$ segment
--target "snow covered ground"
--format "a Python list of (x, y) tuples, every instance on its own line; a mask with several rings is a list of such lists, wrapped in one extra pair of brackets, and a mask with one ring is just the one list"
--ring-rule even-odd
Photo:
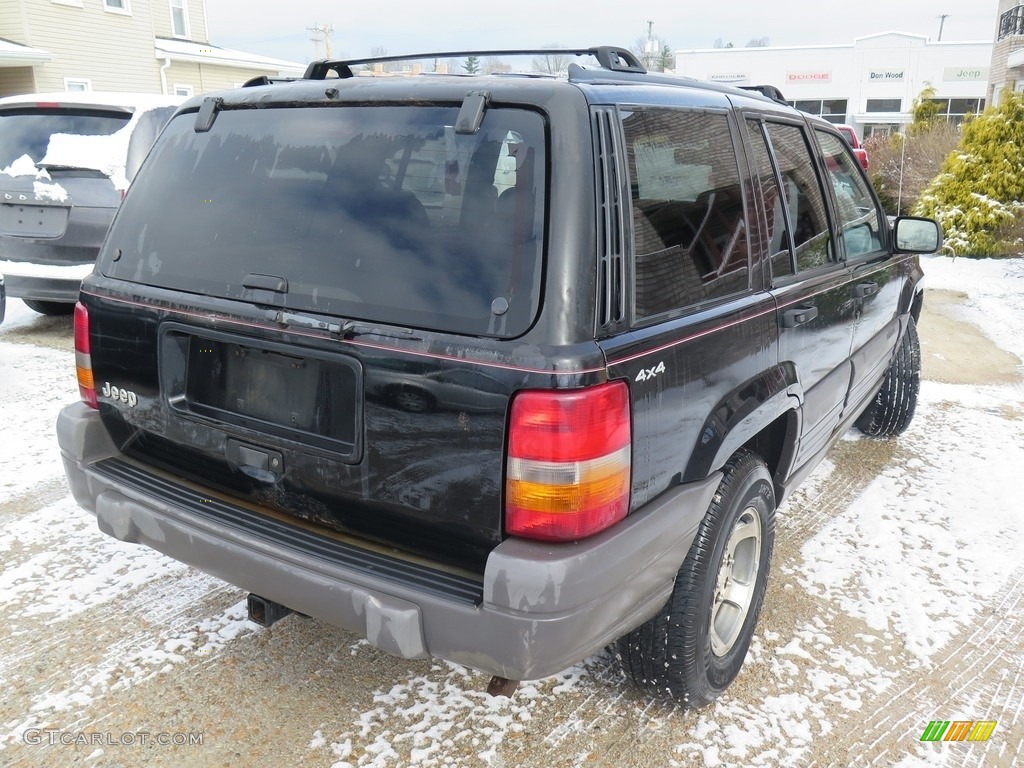
[[(452, 664), (393, 659), (347, 633), (294, 616), (264, 631), (246, 622), (242, 592), (152, 552), (107, 538), (67, 494), (52, 428), (59, 407), (77, 398), (69, 318), (42, 318), (12, 300), (0, 336), (0, 690), (0, 765), (100, 765), (529, 766), (1008, 766), (1024, 764), (1024, 508), (1015, 482), (1024, 467), (1024, 259), (979, 261), (926, 258), (926, 312), (940, 306), (958, 333), (982, 329), (964, 359), (950, 360), (953, 333), (929, 335), (939, 324), (921, 321), (925, 375), (915, 423), (898, 441), (872, 441), (850, 433), (782, 510), (768, 599), (746, 666), (729, 694), (706, 709), (693, 713), (644, 699), (627, 687), (610, 652), (598, 655), (553, 678), (523, 684), (513, 700), (486, 697), (486, 677)], [(985, 742), (922, 743), (919, 738), (931, 720), (995, 720), (996, 728)], [(202, 744), (153, 744), (158, 734), (202, 734)], [(1000, 349), (1000, 375), (993, 381), (972, 379)]]

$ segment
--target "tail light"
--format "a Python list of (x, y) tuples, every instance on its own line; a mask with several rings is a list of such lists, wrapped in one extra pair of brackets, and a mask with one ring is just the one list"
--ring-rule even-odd
[(89, 320), (87, 308), (79, 302), (75, 305), (74, 316), (74, 337), (77, 380), (82, 401), (93, 408), (98, 408), (97, 396), (92, 369), (89, 335)]
[(527, 391), (519, 393), (512, 402), (506, 480), (506, 534), (552, 541), (571, 541), (597, 533), (625, 517), (629, 506), (631, 451), (631, 433), (628, 386), (623, 382), (612, 382), (587, 389), (564, 391)]

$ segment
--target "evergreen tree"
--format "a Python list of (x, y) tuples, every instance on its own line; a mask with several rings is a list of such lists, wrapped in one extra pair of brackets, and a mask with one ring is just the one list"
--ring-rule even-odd
[(463, 64), (463, 68), (465, 72), (472, 75), (480, 73), (480, 65), (479, 56), (472, 55), (467, 57)]
[(914, 101), (911, 110), (913, 118), (911, 123), (908, 127), (908, 133), (914, 135), (928, 131), (934, 126), (942, 109), (941, 105), (934, 100), (937, 91), (930, 82), (926, 82), (925, 87)]
[(964, 123), (960, 145), (945, 158), (939, 174), (920, 197), (915, 213), (936, 218), (944, 229), (947, 246), (956, 254), (978, 256), (995, 256), (1020, 252), (1024, 243), (1024, 124), (1024, 94), (1006, 91), (999, 106), (990, 106), (980, 115)]
[(662, 47), (657, 59), (656, 66), (657, 71), (664, 72), (674, 69), (675, 65), (675, 57), (669, 45), (665, 44)]

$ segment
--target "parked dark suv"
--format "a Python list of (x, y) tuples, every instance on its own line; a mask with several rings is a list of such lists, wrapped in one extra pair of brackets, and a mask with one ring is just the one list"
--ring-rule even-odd
[(245, 88), (191, 100), (172, 118), (125, 198), (76, 310), (75, 333), (81, 401), (62, 410), (57, 429), (71, 490), (107, 534), (158, 550), (251, 591), (250, 616), (266, 625), (293, 610), (363, 634), (374, 646), (408, 658), (442, 657), (493, 674), (496, 691), (559, 671), (616, 640), (627, 673), (643, 690), (700, 707), (720, 695), (740, 670), (761, 607), (773, 547), (775, 509), (854, 422), (871, 436), (899, 434), (914, 414), (921, 365), (915, 326), (923, 295), (917, 253), (936, 250), (940, 236), (934, 221), (900, 218), (890, 226), (848, 146), (834, 128), (758, 93), (649, 73), (622, 49), (596, 48), (597, 66), (571, 65), (566, 79), (525, 76), (357, 76), (351, 62), (316, 62), (301, 81)]

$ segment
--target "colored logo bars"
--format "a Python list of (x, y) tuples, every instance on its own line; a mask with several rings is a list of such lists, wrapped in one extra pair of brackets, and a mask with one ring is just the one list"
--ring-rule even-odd
[(939, 741), (987, 741), (997, 725), (997, 721), (930, 721), (920, 738), (920, 741), (934, 742)]

